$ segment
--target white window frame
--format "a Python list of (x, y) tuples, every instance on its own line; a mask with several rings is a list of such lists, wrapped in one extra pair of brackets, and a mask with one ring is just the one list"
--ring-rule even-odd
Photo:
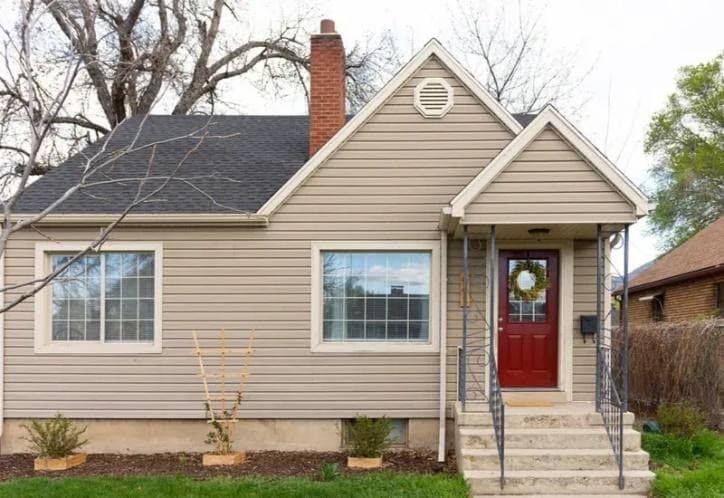
[[(141, 343), (88, 341), (52, 341), (52, 282), (39, 291), (35, 296), (35, 307), (34, 311), (35, 325), (34, 350), (36, 353), (95, 354), (103, 353), (116, 354), (162, 353), (162, 349), (163, 255), (163, 244), (159, 242), (104, 242), (99, 252), (154, 252), (154, 341)], [(51, 272), (51, 256), (55, 253), (69, 253), (78, 252), (86, 248), (89, 243), (77, 242), (38, 242), (35, 246), (35, 279), (42, 279)]]
[[(358, 353), (439, 352), (440, 274), (439, 241), (401, 242), (313, 241), (311, 247), (311, 351), (323, 353), (329, 352)], [(322, 251), (428, 251), (431, 255), (429, 326), (428, 340), (424, 342), (392, 341), (366, 342), (359, 341), (324, 342), (322, 330), (323, 304)]]

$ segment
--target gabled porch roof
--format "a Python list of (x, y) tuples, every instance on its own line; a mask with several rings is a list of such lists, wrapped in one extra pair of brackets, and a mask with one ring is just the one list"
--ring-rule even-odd
[[(454, 198), (442, 214), (442, 224), (447, 226), (459, 224), (471, 225), (492, 224), (557, 224), (632, 223), (647, 214), (649, 207), (646, 195), (635, 185), (584, 136), (550, 104), (485, 168)], [(570, 162), (557, 161), (555, 155), (542, 159), (537, 165), (528, 158), (547, 153), (546, 146), (553, 144), (553, 140), (557, 140), (570, 150), (557, 153)], [(578, 211), (574, 200), (596, 208), (592, 212)], [(518, 212), (518, 201), (527, 205), (528, 211)], [(529, 190), (515, 186), (517, 181), (527, 183)], [(492, 198), (500, 200), (494, 210)], [(513, 182), (503, 186), (495, 182)], [(490, 203), (476, 205), (480, 200)], [(513, 176), (512, 180), (503, 175)]]

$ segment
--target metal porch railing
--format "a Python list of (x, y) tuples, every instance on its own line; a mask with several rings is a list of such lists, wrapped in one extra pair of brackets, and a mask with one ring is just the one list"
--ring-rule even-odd
[(617, 387), (612, 364), (612, 330), (606, 327), (607, 317), (610, 317), (611, 310), (604, 311), (604, 293), (614, 291), (605, 286), (605, 267), (607, 262), (612, 269), (613, 263), (604, 252), (602, 225), (597, 225), (596, 304), (598, 331), (596, 338), (596, 410), (600, 412), (611, 444), (618, 471), (618, 483), (620, 490), (625, 488), (624, 467), (624, 415), (627, 410), (628, 400), (628, 289), (629, 225), (625, 226), (623, 232), (623, 283), (621, 307), (621, 324), (622, 342), (620, 354), (620, 392)]
[(599, 359), (600, 369), (602, 376), (599, 383), (599, 390), (597, 394), (597, 398), (599, 403), (599, 409), (613, 450), (614, 456), (618, 469), (618, 484), (620, 489), (623, 489), (625, 484), (623, 472), (624, 468), (624, 449), (623, 445), (624, 415), (625, 410), (614, 381), (612, 373), (610, 360), (611, 352), (609, 348), (601, 348), (598, 353)]
[[(491, 232), (487, 273), (483, 283), (488, 301), (488, 308), (493, 316), (489, 316), (482, 310), (477, 310), (477, 323), (483, 325), (483, 337), (471, 336), (469, 324), (470, 312), (469, 306), (470, 282), (469, 242), (467, 226), (463, 226), (463, 273), (462, 277), (463, 293), (462, 305), (463, 325), (463, 340), (458, 352), (458, 398), (464, 409), (470, 395), (477, 401), (487, 401), (492, 420), (500, 466), (500, 488), (504, 488), (505, 472), (505, 408), (498, 376), (493, 325), (496, 323), (494, 306), (495, 300), (495, 273), (497, 269), (495, 226), (492, 227)], [(486, 373), (485, 368), (486, 364), (488, 385), (484, 386), (482, 379)]]
[(492, 418), (495, 435), (500, 467), (500, 486), (502, 490), (505, 482), (505, 408), (501, 390), (498, 378), (497, 363), (494, 355), (489, 359), (490, 369), (489, 377), (490, 381), (489, 407)]

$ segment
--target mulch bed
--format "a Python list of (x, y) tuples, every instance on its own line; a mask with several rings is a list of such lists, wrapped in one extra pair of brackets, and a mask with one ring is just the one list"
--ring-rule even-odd
[[(182, 475), (198, 479), (218, 477), (261, 476), (293, 476), (317, 478), (322, 464), (327, 463), (337, 463), (341, 473), (350, 474), (369, 472), (370, 471), (346, 469), (346, 454), (339, 452), (310, 452), (262, 451), (260, 452), (248, 452), (246, 461), (240, 465), (232, 466), (204, 467), (201, 462), (202, 456), (198, 453), (169, 453), (146, 455), (89, 454), (86, 464), (65, 471), (53, 472), (33, 471), (33, 456), (28, 454), (0, 455), (0, 480), (7, 480), (20, 477), (52, 477), (166, 475)], [(431, 473), (457, 472), (453, 453), (449, 454), (446, 462), (438, 463), (435, 451), (392, 451), (385, 455), (382, 470), (398, 472)]]

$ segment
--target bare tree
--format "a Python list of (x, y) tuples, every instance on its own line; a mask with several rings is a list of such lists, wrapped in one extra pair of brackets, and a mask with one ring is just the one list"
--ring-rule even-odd
[(580, 87), (594, 65), (582, 65), (579, 52), (559, 49), (554, 53), (550, 48), (542, 22), (543, 8), (531, 1), (521, 1), (517, 3), (487, 0), (458, 0), (456, 6), (452, 24), (454, 39), (452, 43), (464, 57), (468, 65), (489, 92), (511, 112), (528, 113), (538, 112), (547, 104), (552, 103), (570, 112), (577, 112), (585, 102), (586, 96)]
[[(142, 118), (130, 140), (114, 142), (114, 136), (121, 127), (114, 128), (104, 137), (78, 156), (77, 179), (39, 212), (16, 214), (15, 208), (23, 194), (27, 192), (39, 159), (44, 154), (48, 154), (49, 142), (58, 118), (63, 115), (82, 66), (82, 61), (71, 48), (58, 51), (65, 55), (56, 59), (55, 73), (58, 77), (52, 85), (41, 85), (37, 79), (38, 70), (33, 51), (44, 31), (43, 23), (53, 3), (24, 0), (21, 5), (22, 13), (16, 32), (4, 31), (5, 67), (7, 75), (0, 80), (0, 93), (6, 100), (0, 111), (0, 141), (10, 138), (20, 145), (11, 151), (21, 155), (22, 160), (16, 163), (9, 161), (0, 165), (0, 182), (2, 210), (2, 226), (0, 230), (0, 256), (4, 255), (10, 238), (21, 230), (33, 229), (40, 231), (36, 225), (53, 212), (64, 202), (74, 196), (81, 194), (98, 198), (99, 188), (117, 186), (127, 192), (127, 201), (116, 207), (117, 215), (96, 233), (85, 247), (45, 276), (7, 285), (0, 290), (6, 297), (0, 312), (4, 312), (31, 297), (86, 254), (99, 249), (116, 227), (134, 210), (146, 203), (156, 201), (158, 195), (172, 182), (182, 182), (216, 202), (196, 184), (204, 180), (237, 181), (212, 175), (185, 175), (184, 163), (208, 139), (223, 139), (232, 137), (211, 134), (212, 116), (203, 125), (184, 134), (157, 141), (145, 140), (143, 134), (147, 117)], [(182, 147), (185, 152), (176, 164), (157, 167), (156, 152), (158, 148), (171, 145)], [(145, 165), (130, 174), (120, 174), (112, 168), (119, 160), (128, 156), (145, 158)], [(23, 124), (27, 128), (24, 134), (17, 128)], [(232, 206), (221, 206), (233, 212)]]
[[(57, 84), (58, 71), (55, 67), (59, 60), (69, 55), (77, 57), (78, 70), (69, 89), (63, 110), (48, 117), (51, 121), (49, 147), (57, 149), (56, 157), (45, 156), (32, 173), (42, 173), (70, 148), (77, 147), (109, 131), (129, 116), (154, 112), (169, 112), (176, 114), (224, 112), (228, 102), (225, 97), (235, 81), (246, 80), (268, 92), (305, 89), (309, 62), (307, 50), (310, 30), (317, 30), (315, 8), (298, 8), (294, 15), (279, 17), (268, 26), (247, 17), (246, 4), (239, 0), (36, 0), (29, 4), (43, 5), (49, 14), (38, 21), (43, 32), (43, 39), (36, 40), (34, 82), (38, 93), (52, 92)], [(349, 49), (347, 68), (350, 106), (353, 111), (366, 101), (399, 64), (391, 35), (383, 33)], [(0, 145), (7, 152), (12, 151), (16, 159), (27, 158), (27, 149), (11, 140)], [(12, 96), (0, 93), (0, 105), (3, 98)]]

